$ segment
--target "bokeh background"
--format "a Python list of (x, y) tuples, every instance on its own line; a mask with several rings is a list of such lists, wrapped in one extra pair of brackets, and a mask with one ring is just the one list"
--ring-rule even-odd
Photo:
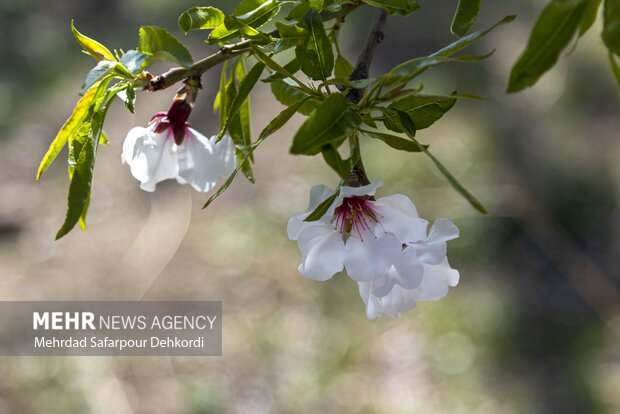
[[(81, 1), (1, 0), (0, 13), (0, 300), (222, 300), (224, 304), (223, 356), (206, 358), (128, 357), (0, 357), (0, 413), (383, 413), (620, 413), (620, 284), (619, 255), (620, 111), (617, 94), (599, 35), (600, 20), (535, 88), (511, 96), (504, 93), (510, 68), (524, 47), (531, 27), (546, 1), (485, 1), (476, 28), (487, 26), (507, 14), (518, 13), (518, 20), (495, 30), (468, 53), (497, 52), (488, 60), (474, 64), (452, 64), (431, 69), (422, 76), (426, 92), (447, 94), (455, 90), (487, 96), (487, 101), (460, 101), (438, 124), (418, 134), (492, 213), (482, 217), (454, 192), (423, 154), (396, 154), (375, 142), (361, 142), (370, 179), (384, 179), (379, 196), (402, 192), (412, 198), (424, 218), (450, 217), (461, 229), (461, 238), (448, 244), (450, 261), (461, 273), (461, 283), (439, 302), (425, 302), (397, 319), (367, 320), (355, 283), (342, 274), (323, 284), (301, 278), (296, 271), (300, 259), (296, 244), (286, 238), (285, 224), (291, 214), (305, 210), (310, 186), (320, 183), (335, 186), (339, 180), (318, 158), (295, 157), (286, 152), (300, 118), (273, 136), (256, 151), (255, 186), (240, 178), (207, 210), (199, 209), (208, 196), (172, 182), (159, 184), (155, 194), (144, 193), (120, 160), (122, 141), (130, 127), (145, 124), (154, 112), (167, 109), (176, 88), (154, 93), (139, 92), (135, 116), (115, 102), (104, 127), (112, 142), (99, 150), (87, 232), (75, 230), (60, 241), (52, 240), (65, 214), (67, 178), (63, 152), (37, 185), (33, 180), (41, 157), (78, 98), (77, 93), (94, 60), (82, 54), (68, 27), (73, 18), (79, 30), (112, 48), (135, 49), (140, 25), (157, 24), (182, 37), (175, 20), (188, 7), (208, 4), (190, 1), (138, 0)], [(409, 58), (430, 53), (453, 41), (449, 28), (456, 1), (419, 0), (423, 8), (409, 17), (391, 17), (370, 74), (376, 75)], [(219, 74), (217, 69), (203, 76), (204, 89), (189, 122), (208, 136), (219, 128), (212, 106)], [(346, 55), (353, 62), (372, 19), (372, 10), (357, 10), (347, 20), (340, 38)], [(251, 98), (255, 135), (282, 107), (262, 84)], [(185, 39), (196, 60), (214, 51), (203, 43), (206, 33), (193, 32)], [(207, 2), (230, 12), (235, 1)], [(162, 63), (151, 70), (156, 74), (169, 68)]]

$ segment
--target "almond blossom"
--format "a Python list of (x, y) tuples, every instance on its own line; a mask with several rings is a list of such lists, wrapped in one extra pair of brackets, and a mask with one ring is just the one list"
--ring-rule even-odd
[(154, 191), (158, 182), (169, 179), (175, 179), (182, 184), (189, 183), (196, 191), (207, 192), (215, 186), (219, 177), (227, 177), (232, 173), (235, 167), (235, 158), (234, 145), (229, 135), (224, 135), (220, 141), (216, 142), (217, 136), (207, 138), (189, 126), (183, 118), (181, 121), (173, 116), (172, 111), (155, 114), (147, 128), (135, 127), (129, 132), (124, 142), (121, 160), (130, 166), (132, 175), (141, 182), (140, 188), (150, 192)]
[(427, 234), (428, 221), (419, 217), (415, 206), (407, 196), (397, 194), (374, 200), (374, 194), (382, 182), (378, 181), (362, 187), (341, 186), (337, 197), (322, 217), (315, 221), (303, 221), (323, 202), (335, 193), (326, 186), (314, 186), (311, 191), (309, 208), (306, 212), (294, 215), (288, 222), (289, 239), (297, 241), (303, 259), (298, 271), (302, 276), (321, 281), (329, 279), (336, 273), (345, 269), (348, 275), (359, 283), (360, 293), (367, 307), (367, 316), (372, 319), (384, 313), (393, 317), (414, 307), (418, 300), (438, 299), (446, 294), (449, 286), (455, 286), (458, 281), (458, 272), (450, 267), (446, 260), (447, 241), (458, 237), (458, 229), (450, 220), (438, 219)]

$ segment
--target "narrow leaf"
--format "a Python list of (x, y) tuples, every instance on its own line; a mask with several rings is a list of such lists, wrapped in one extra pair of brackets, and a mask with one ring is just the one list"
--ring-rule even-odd
[(585, 10), (579, 26), (579, 37), (582, 37), (590, 28), (594, 23), (596, 19), (600, 5), (602, 0), (587, 0), (586, 10)]
[(323, 217), (335, 200), (339, 194), (340, 190), (337, 191), (337, 192), (325, 200), (315, 208), (312, 213), (310, 213), (304, 221), (309, 222), (316, 221)]
[(361, 118), (355, 109), (351, 108), (349, 103), (343, 95), (339, 93), (334, 93), (326, 98), (310, 115), (297, 132), (294, 138), (290, 151), (294, 154), (300, 154), (313, 155), (319, 153), (323, 145), (331, 143), (338, 140), (349, 133), (361, 123)]
[(462, 37), (466, 35), (469, 30), (474, 24), (480, 11), (481, 4), (481, 0), (459, 0), (457, 8), (451, 27), (451, 32), (458, 37)]
[(578, 28), (588, 4), (584, 1), (552, 0), (543, 10), (533, 28), (526, 48), (513, 67), (511, 71), (507, 92), (515, 92), (535, 84), (541, 76), (555, 65), (562, 51), (568, 45)]
[[(297, 59), (293, 59), (283, 67), (288, 73), (293, 74), (297, 72), (300, 68)], [(267, 77), (261, 80), (263, 82), (271, 82), (283, 79), (287, 77), (281, 73), (275, 71)]]
[(52, 142), (48, 150), (41, 161), (36, 178), (37, 182), (40, 177), (53, 161), (62, 148), (70, 137), (77, 132), (89, 115), (89, 111), (101, 83), (97, 83), (88, 90), (77, 103), (71, 115), (61, 128), (57, 135)]
[(316, 10), (311, 8), (299, 23), (304, 28), (308, 31), (308, 37), (303, 43), (295, 48), (295, 53), (300, 65), (302, 71), (312, 79), (317, 80), (325, 80), (331, 75), (334, 65), (334, 57), (331, 43), (325, 32), (323, 21)]
[(411, 140), (400, 137), (394, 135), (373, 131), (359, 130), (364, 134), (370, 137), (381, 140), (389, 146), (397, 150), (405, 151), (410, 152), (423, 152), (429, 146), (420, 144), (417, 140)]
[(425, 154), (430, 158), (442, 174), (456, 191), (460, 193), (475, 209), (484, 214), (488, 214), (487, 210), (484, 207), (463, 185), (462, 186), (459, 182), (435, 156), (427, 150), (424, 150)]
[[(455, 96), (414, 95), (413, 95), (394, 101), (388, 108), (405, 112), (413, 121), (416, 130), (426, 129), (438, 120), (453, 107), (457, 100)], [(390, 119), (386, 118), (384, 123), (388, 129), (398, 132), (406, 132)]]
[(85, 51), (93, 57), (98, 60), (108, 60), (115, 61), (116, 59), (112, 53), (104, 46), (100, 43), (80, 33), (74, 26), (73, 19), (71, 22), (71, 28), (75, 38)]
[(352, 64), (347, 61), (340, 53), (336, 56), (334, 73), (337, 78), (348, 78), (354, 68)]
[(265, 65), (261, 62), (257, 62), (247, 75), (241, 81), (239, 85), (239, 89), (230, 106), (225, 124), (218, 135), (218, 139), (222, 137), (227, 129), (230, 118), (231, 120), (231, 115), (238, 112), (242, 104), (248, 97), (250, 92), (260, 77), (265, 67)]

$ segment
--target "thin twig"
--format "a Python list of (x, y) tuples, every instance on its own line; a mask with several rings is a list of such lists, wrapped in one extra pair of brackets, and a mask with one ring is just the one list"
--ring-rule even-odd
[[(190, 67), (186, 68), (176, 67), (158, 76), (153, 77), (146, 86), (144, 86), (144, 90), (151, 91), (156, 91), (164, 89), (192, 75), (199, 75), (219, 64), (240, 54), (250, 51), (251, 45), (255, 45), (264, 44), (264, 40), (247, 39), (232, 45), (222, 47), (219, 51), (196, 62)], [(323, 21), (327, 21), (335, 18), (339, 19), (343, 18), (351, 12), (362, 5), (362, 1), (356, 1), (352, 3), (343, 4), (342, 8), (338, 12), (325, 11), (320, 14)], [(278, 30), (273, 30), (267, 33), (270, 37), (279, 37)]]
[[(374, 23), (369, 33), (364, 46), (359, 55), (354, 69), (348, 79), (353, 80), (367, 79), (369, 75), (369, 69), (372, 62), (377, 45), (383, 40), (384, 36), (383, 32), (387, 18), (387, 12), (381, 8), (377, 13)], [(365, 171), (360, 155), (358, 160), (346, 182), (346, 185), (353, 186), (362, 186), (370, 183)], [(364, 94), (364, 89), (350, 89), (347, 95), (347, 99), (351, 102), (355, 104), (359, 103)], [(351, 152), (360, 154), (359, 141), (357, 134), (350, 137)]]

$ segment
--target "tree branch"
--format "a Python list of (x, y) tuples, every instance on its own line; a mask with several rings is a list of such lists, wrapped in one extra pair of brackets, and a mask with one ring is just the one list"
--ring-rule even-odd
[[(387, 18), (387, 13), (384, 9), (380, 9), (377, 13), (374, 23), (369, 33), (363, 48), (358, 57), (355, 68), (349, 76), (349, 80), (367, 79), (369, 75), (369, 69), (372, 62), (377, 45), (383, 40), (384, 36), (383, 32)], [(356, 135), (350, 137), (350, 147), (353, 154), (357, 153), (360, 158), (353, 168), (345, 184), (349, 186), (362, 186), (371, 183), (367, 176), (362, 162), (359, 144), (359, 139)], [(351, 102), (355, 104), (359, 103), (364, 94), (364, 89), (350, 89), (347, 95), (347, 99)]]
[[(222, 47), (219, 51), (196, 62), (189, 68), (176, 67), (160, 75), (154, 77), (144, 86), (144, 90), (151, 91), (155, 91), (164, 89), (188, 77), (193, 76), (200, 75), (211, 68), (225, 61), (250, 50), (251, 45), (255, 45), (264, 44), (264, 41), (249, 39), (234, 44)], [(335, 18), (342, 19), (351, 12), (364, 4), (360, 1), (354, 1), (356, 2), (344, 4), (340, 10), (336, 12), (327, 11), (321, 12), (321, 17), (324, 22)], [(272, 37), (280, 37), (276, 28), (267, 34)]]

